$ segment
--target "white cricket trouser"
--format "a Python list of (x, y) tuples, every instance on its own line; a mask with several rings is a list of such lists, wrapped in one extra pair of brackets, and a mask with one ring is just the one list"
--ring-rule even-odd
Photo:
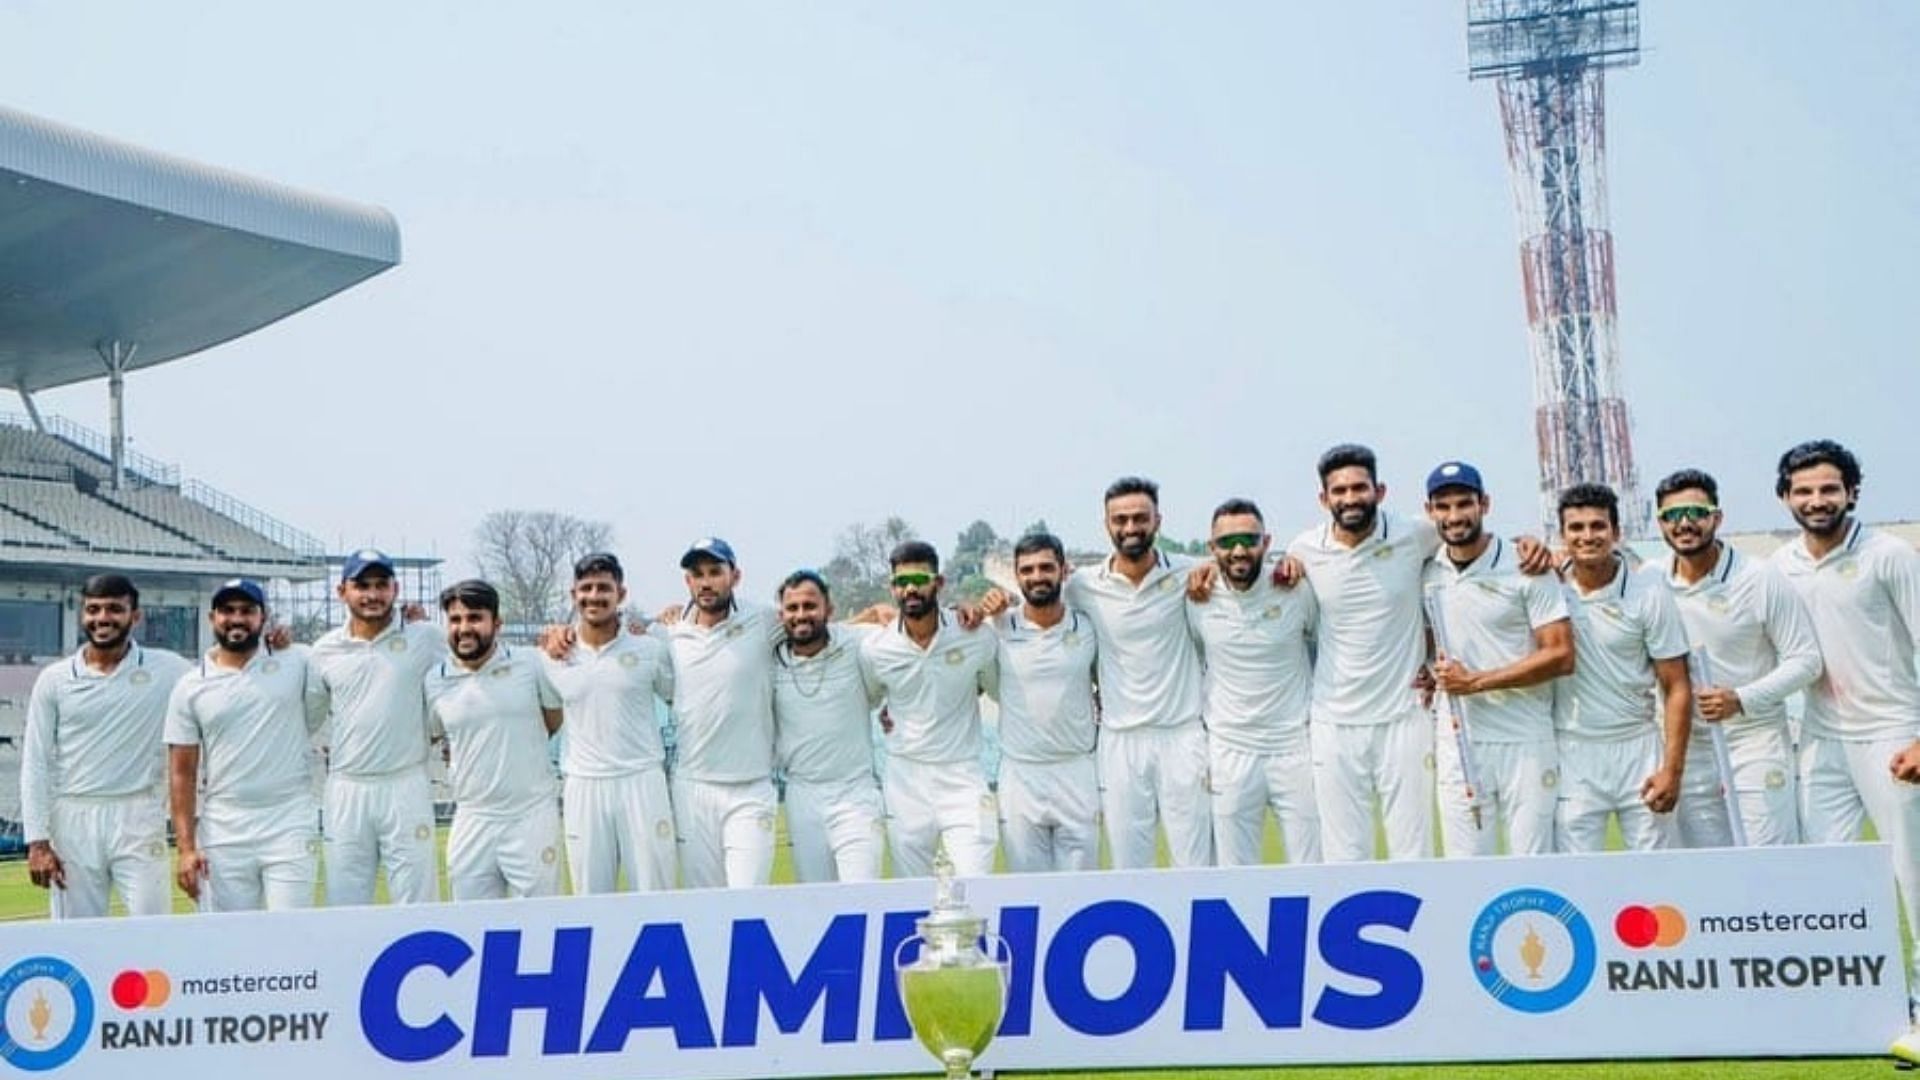
[(561, 832), (559, 813), (550, 801), (544, 800), (538, 805), (518, 813), (498, 813), (456, 805), (447, 850), (449, 888), (454, 901), (510, 897), (538, 897), (559, 895), (559, 851)]
[[(1743, 725), (1727, 728), (1728, 749), (1734, 772), (1734, 788), (1749, 847), (1799, 844), (1801, 836), (1796, 762), (1790, 733), (1785, 722), (1771, 725)], [(1730, 847), (1734, 842), (1722, 789), (1722, 779), (1708, 736), (1701, 734), (1690, 740), (1680, 803), (1676, 812), (1681, 842), (1688, 848)]]
[(163, 915), (171, 910), (171, 873), (165, 830), (165, 814), (159, 797), (151, 791), (128, 796), (95, 798), (57, 797), (51, 810), (48, 841), (64, 867), (65, 887), (49, 889), (52, 918), (88, 918), (108, 915), (110, 890), (117, 888), (130, 915)]
[(1556, 845), (1559, 852), (1594, 853), (1605, 851), (1607, 819), (1617, 814), (1627, 850), (1653, 850), (1677, 846), (1677, 830), (1674, 813), (1655, 814), (1640, 797), (1643, 784), (1661, 766), (1664, 743), (1662, 733), (1650, 726), (1646, 730), (1618, 739), (1590, 739), (1562, 734), (1558, 741), (1560, 778), (1556, 808)]
[(567, 777), (564, 783), (563, 810), (566, 850), (574, 895), (604, 894), (617, 891), (620, 871), (625, 870), (627, 888), (632, 891), (653, 891), (673, 888), (677, 877), (677, 851), (671, 803), (664, 771), (657, 764), (636, 773), (609, 778)]
[(1097, 747), (1102, 807), (1114, 869), (1149, 869), (1157, 865), (1156, 822), (1165, 830), (1172, 866), (1201, 867), (1213, 864), (1211, 796), (1209, 791), (1206, 731), (1198, 721), (1176, 726), (1102, 730)]
[(1274, 752), (1257, 752), (1237, 748), (1209, 736), (1209, 763), (1213, 825), (1218, 863), (1223, 866), (1250, 866), (1262, 864), (1266, 812), (1270, 807), (1277, 819), (1285, 847), (1285, 861), (1291, 864), (1320, 863), (1322, 827), (1314, 790), (1314, 773), (1309, 735), (1304, 728), (1290, 735), (1287, 748)]
[(323, 838), (328, 906), (370, 905), (374, 899), (376, 869), (384, 863), (387, 870), (390, 903), (433, 903), (439, 899), (434, 817), (430, 782), (425, 765), (373, 776), (329, 775), (326, 782)]
[(879, 787), (870, 774), (853, 780), (819, 783), (789, 779), (785, 789), (786, 818), (796, 879), (801, 883), (874, 881), (880, 878), (885, 840), (885, 812)]
[(704, 781), (675, 777), (671, 781), (673, 812), (680, 846), (679, 859), (683, 883), (688, 888), (757, 886), (769, 884), (775, 848), (774, 823), (777, 799), (770, 779), (733, 783)]
[(1433, 854), (1434, 754), (1434, 720), (1428, 713), (1415, 711), (1385, 723), (1366, 725), (1309, 724), (1315, 795), (1320, 813), (1323, 857), (1330, 862), (1368, 861), (1375, 857), (1375, 801), (1377, 795), (1388, 860), (1428, 859)]
[[(1450, 729), (1436, 733), (1435, 749), (1443, 855), (1450, 857), (1498, 855), (1499, 826), (1504, 825), (1511, 855), (1553, 853), (1559, 767), (1556, 742), (1548, 739), (1517, 743), (1471, 742), (1478, 788), (1475, 802), (1468, 802), (1458, 747)], [(1470, 808), (1477, 803), (1479, 810), (1478, 825)]]
[[(1895, 756), (1914, 743), (1911, 737), (1850, 742), (1805, 733), (1799, 756), (1803, 829), (1808, 843), (1845, 843), (1859, 840), (1864, 823), (1871, 821), (1879, 837), (1890, 845), (1902, 905), (1909, 928), (1920, 928), (1920, 785), (1894, 780), (1889, 769)], [(1908, 990), (1910, 1015), (1920, 1015), (1920, 950), (1908, 949)]]
[(997, 794), (1001, 843), (1009, 872), (1048, 872), (1098, 869), (1100, 805), (1099, 775), (1094, 753), (1076, 757), (1051, 761), (1025, 761), (1002, 757)]
[(256, 910), (278, 911), (314, 907), (320, 843), (316, 822), (316, 806), (306, 790), (279, 806), (245, 807), (209, 803), (202, 808), (197, 830), (199, 847), (206, 859), (208, 878), (202, 885), (202, 910), (222, 912)]
[(919, 762), (892, 755), (887, 761), (883, 789), (894, 878), (930, 876), (937, 845), (944, 847), (958, 877), (985, 876), (993, 871), (998, 832), (998, 807), (977, 759), (946, 762)]

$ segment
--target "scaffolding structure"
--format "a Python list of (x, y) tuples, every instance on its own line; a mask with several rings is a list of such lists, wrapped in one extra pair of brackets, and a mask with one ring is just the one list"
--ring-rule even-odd
[(1639, 61), (1638, 0), (1467, 0), (1469, 78), (1496, 79), (1512, 187), (1521, 227), (1520, 262), (1532, 364), (1543, 520), (1548, 535), (1557, 535), (1557, 497), (1564, 488), (1582, 482), (1606, 483), (1620, 496), (1623, 531), (1630, 537), (1647, 535), (1651, 507), (1641, 495), (1632, 446), (1630, 417), (1620, 384), (1613, 246), (1606, 197), (1604, 70)]

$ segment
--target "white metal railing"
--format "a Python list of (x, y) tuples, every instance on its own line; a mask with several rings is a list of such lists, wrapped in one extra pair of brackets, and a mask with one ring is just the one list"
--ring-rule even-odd
[(322, 556), (326, 551), (318, 539), (261, 511), (256, 508), (197, 479), (188, 479), (179, 489), (182, 495), (264, 536), (275, 543), (303, 556)]
[[(112, 445), (109, 437), (60, 416), (47, 416), (46, 420), (46, 432), (110, 463), (112, 459)], [(180, 482), (179, 468), (128, 448), (124, 455), (123, 466), (130, 473), (149, 482), (169, 486), (177, 486)]]

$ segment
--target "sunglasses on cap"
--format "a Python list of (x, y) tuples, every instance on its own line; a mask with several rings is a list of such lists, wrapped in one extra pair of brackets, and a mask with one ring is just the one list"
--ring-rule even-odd
[(1675, 523), (1681, 521), (1702, 521), (1717, 512), (1717, 507), (1710, 504), (1696, 503), (1677, 504), (1660, 509), (1657, 516), (1663, 523)]
[(891, 586), (898, 588), (924, 587), (932, 583), (935, 577), (933, 573), (921, 572), (906, 572), (896, 574), (891, 577)]
[(1234, 533), (1214, 538), (1212, 542), (1218, 549), (1230, 551), (1237, 548), (1254, 549), (1260, 545), (1262, 538), (1261, 534), (1249, 533)]

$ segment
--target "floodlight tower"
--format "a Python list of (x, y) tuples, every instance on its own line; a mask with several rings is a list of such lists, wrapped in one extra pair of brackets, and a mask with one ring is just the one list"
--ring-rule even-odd
[(1612, 237), (1608, 225), (1605, 170), (1604, 70), (1639, 61), (1638, 0), (1467, 0), (1469, 78), (1496, 78), (1511, 180), (1521, 226), (1521, 275), (1530, 339), (1543, 512), (1548, 535), (1557, 535), (1556, 499), (1562, 489), (1580, 481), (1609, 484), (1621, 497), (1622, 526), (1629, 537), (1646, 534), (1650, 509), (1640, 496), (1627, 407), (1620, 391)]

